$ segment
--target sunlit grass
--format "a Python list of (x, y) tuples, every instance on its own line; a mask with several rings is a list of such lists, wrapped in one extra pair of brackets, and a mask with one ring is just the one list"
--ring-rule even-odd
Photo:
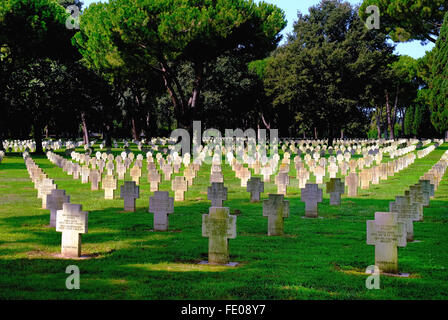
[[(342, 205), (338, 207), (329, 206), (329, 195), (324, 192), (324, 200), (319, 206), (319, 216), (324, 219), (304, 219), (304, 203), (300, 201), (300, 192), (297, 179), (292, 179), (287, 198), (290, 202), (291, 214), (285, 221), (285, 235), (281, 237), (267, 237), (267, 219), (262, 216), (262, 203), (249, 203), (249, 196), (227, 164), (223, 167), (224, 181), (229, 190), (228, 199), (224, 204), (233, 213), (237, 212), (237, 238), (229, 241), (231, 261), (241, 263), (237, 268), (218, 266), (198, 265), (200, 261), (207, 260), (208, 239), (201, 236), (202, 214), (207, 213), (210, 203), (207, 199), (210, 165), (203, 166), (193, 186), (185, 194), (186, 201), (175, 205), (175, 211), (170, 217), (170, 230), (166, 232), (153, 232), (153, 215), (148, 212), (150, 192), (147, 180), (146, 163), (143, 167), (137, 211), (133, 213), (123, 213), (123, 200), (119, 199), (120, 180), (115, 200), (105, 200), (103, 190), (91, 191), (90, 186), (67, 175), (43, 156), (31, 155), (36, 162), (58, 186), (71, 196), (71, 202), (83, 204), (83, 210), (89, 212), (89, 233), (82, 236), (82, 253), (93, 257), (86, 260), (68, 260), (54, 258), (60, 251), (61, 234), (49, 228), (49, 211), (43, 210), (20, 154), (8, 154), (0, 165), (0, 298), (7, 299), (448, 299), (448, 178), (444, 179), (429, 208), (425, 208), (425, 222), (414, 224), (415, 239), (423, 241), (399, 249), (399, 271), (411, 273), (411, 278), (381, 278), (381, 290), (370, 291), (365, 288), (365, 269), (374, 263), (374, 247), (366, 245), (366, 220), (373, 219), (375, 211), (388, 211), (389, 203), (413, 184), (436, 163), (448, 148), (446, 144), (422, 159), (417, 159), (413, 165), (378, 185), (371, 185), (370, 190), (361, 190), (357, 198), (342, 197)], [(71, 291), (65, 289), (66, 267), (71, 264), (79, 266), (81, 273), (81, 290)], [(271, 183), (266, 184), (262, 199), (277, 190), (272, 176)], [(159, 188), (172, 194), (170, 182), (162, 181)], [(295, 176), (294, 165), (289, 174)], [(117, 154), (122, 151), (117, 149), (112, 151)]]

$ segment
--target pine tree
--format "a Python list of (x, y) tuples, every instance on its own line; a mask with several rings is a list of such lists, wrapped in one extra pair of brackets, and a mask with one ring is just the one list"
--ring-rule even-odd
[(448, 12), (445, 16), (444, 22), (442, 26), (440, 35), (436, 43), (436, 47), (434, 49), (434, 58), (431, 71), (432, 75), (430, 82), (430, 102), (432, 114), (431, 116), (431, 120), (435, 128), (441, 133), (445, 131), (448, 136)]

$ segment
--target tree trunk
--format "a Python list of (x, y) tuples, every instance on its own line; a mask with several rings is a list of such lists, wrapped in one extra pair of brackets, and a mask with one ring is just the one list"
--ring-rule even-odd
[(330, 127), (329, 130), (328, 142), (328, 146), (333, 146), (334, 135), (334, 131), (332, 127)]
[[(189, 109), (193, 109), (192, 111), (198, 106), (198, 102), (200, 93), (201, 91), (204, 73), (204, 66), (202, 62), (201, 62), (194, 63), (195, 78), (193, 84), (193, 88), (191, 97), (190, 97), (188, 105)], [(197, 119), (192, 118), (187, 120), (192, 121), (190, 120), (195, 120)], [(190, 115), (193, 116), (193, 113)]]
[[(185, 124), (184, 119), (185, 109), (182, 89), (178, 83), (173, 79), (169, 73), (168, 67), (166, 63), (161, 63), (162, 77), (165, 86), (172, 101), (174, 109), (174, 116), (177, 122), (178, 128)], [(174, 82), (179, 91), (180, 99), (174, 89), (172, 82)]]
[(341, 136), (341, 140), (345, 139), (344, 138), (344, 133), (343, 129), (340, 130)]
[(394, 102), (394, 106), (392, 112), (392, 122), (394, 125), (397, 121), (396, 122), (398, 108), (399, 90), (399, 85), (397, 85), (395, 101)]
[(5, 149), (3, 145), (4, 138), (2, 129), (0, 129), (0, 151), (5, 151)]
[(448, 142), (448, 130), (446, 130), (445, 133), (445, 142)]
[(378, 135), (378, 139), (381, 139), (381, 121), (380, 117), (381, 118), (379, 114), (378, 115), (379, 110), (377, 110), (376, 118), (377, 130)]
[(132, 116), (131, 119), (132, 133), (134, 141), (140, 140), (139, 139), (137, 130), (134, 116)]
[(386, 112), (388, 125), (389, 135), (389, 139), (395, 140), (394, 139), (394, 132), (392, 124), (391, 113), (389, 101), (389, 94), (386, 89), (385, 93), (386, 101)]
[(105, 147), (108, 148), (112, 148), (112, 140), (111, 129), (109, 125), (106, 125), (105, 128), (104, 135), (104, 139), (106, 143)]
[(314, 137), (316, 141), (318, 138), (317, 131), (317, 127), (314, 127)]
[(89, 142), (89, 136), (88, 129), (86, 121), (85, 113), (83, 112), (81, 112), (82, 129), (83, 131), (83, 140), (84, 144), (88, 144)]
[(262, 112), (261, 116), (264, 126), (265, 124), (266, 129), (270, 130), (271, 128), (270, 123), (267, 123), (267, 122), (264, 117), (263, 113)]

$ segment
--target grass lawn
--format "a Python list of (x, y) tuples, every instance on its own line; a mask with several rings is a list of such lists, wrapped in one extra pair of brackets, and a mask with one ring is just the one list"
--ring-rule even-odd
[[(53, 257), (60, 252), (61, 233), (49, 228), (49, 211), (43, 209), (20, 154), (8, 153), (0, 165), (0, 299), (448, 299), (448, 179), (446, 175), (429, 207), (424, 210), (424, 223), (414, 223), (415, 239), (422, 241), (399, 248), (399, 270), (411, 274), (410, 278), (381, 277), (381, 290), (366, 290), (364, 269), (374, 263), (374, 246), (366, 245), (366, 220), (373, 220), (375, 212), (387, 212), (392, 202), (434, 165), (448, 148), (446, 143), (406, 169), (353, 198), (343, 197), (341, 207), (329, 207), (329, 195), (324, 192), (324, 200), (319, 206), (319, 214), (323, 219), (303, 219), (305, 206), (301, 201), (297, 179), (292, 179), (287, 198), (290, 202), (290, 217), (285, 220), (285, 235), (281, 237), (267, 237), (267, 218), (262, 217), (262, 203), (254, 204), (249, 203), (250, 195), (243, 189), (228, 165), (223, 165), (224, 181), (229, 190), (228, 199), (224, 204), (233, 213), (238, 213), (237, 226), (237, 238), (229, 241), (231, 261), (241, 263), (237, 268), (197, 265), (200, 261), (207, 260), (208, 240), (201, 233), (202, 214), (208, 213), (207, 187), (209, 183), (210, 166), (204, 164), (183, 202), (175, 203), (175, 213), (169, 216), (170, 232), (152, 232), (153, 215), (147, 212), (150, 194), (145, 161), (143, 167), (136, 213), (123, 213), (123, 200), (118, 198), (121, 180), (114, 200), (104, 200), (104, 191), (90, 191), (90, 184), (83, 184), (69, 176), (42, 156), (31, 155), (33, 159), (58, 186), (70, 195), (72, 203), (82, 204), (83, 210), (89, 212), (89, 233), (82, 236), (82, 253), (95, 256), (87, 260), (64, 260)], [(67, 290), (65, 286), (67, 265), (77, 265), (81, 273), (81, 290)], [(273, 182), (266, 184), (262, 200), (277, 190)], [(171, 189), (171, 182), (162, 182), (158, 189), (166, 191)], [(293, 162), (290, 175), (295, 175)]]

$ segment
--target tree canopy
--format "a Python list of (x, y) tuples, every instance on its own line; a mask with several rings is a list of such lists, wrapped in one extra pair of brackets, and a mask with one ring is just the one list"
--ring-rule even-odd
[(416, 40), (436, 42), (436, 40), (439, 35), (445, 13), (448, 11), (448, 0), (364, 0), (359, 10), (359, 15), (364, 22), (370, 14), (366, 12), (367, 6), (374, 5), (380, 9), (380, 17), (381, 23), (380, 28), (384, 28), (393, 40), (399, 42), (404, 42), (412, 40)]
[[(82, 16), (80, 33), (75, 38), (85, 59), (92, 65), (110, 68), (124, 63), (140, 70), (155, 71), (159, 73), (172, 100), (179, 126), (189, 126), (192, 118), (192, 112), (197, 108), (208, 65), (224, 54), (251, 55), (255, 58), (263, 58), (276, 47), (281, 38), (280, 32), (286, 25), (283, 11), (275, 6), (263, 2), (259, 4), (246, 0), (224, 1), (201, 0), (197, 1), (185, 0), (156, 0), (152, 1), (134, 0), (113, 0), (106, 4), (91, 5)], [(186, 90), (180, 83), (175, 71), (178, 66), (186, 61), (192, 65), (191, 87)]]
[(314, 127), (319, 128), (320, 134), (333, 138), (342, 129), (350, 130), (365, 122), (366, 111), (362, 108), (368, 107), (374, 95), (375, 77), (387, 64), (393, 61), (392, 52), (394, 48), (385, 42), (385, 35), (377, 31), (369, 31), (358, 17), (356, 8), (351, 7), (350, 3), (331, 0), (324, 0), (317, 6), (310, 8), (310, 15), (299, 14), (293, 33), (285, 46), (278, 49), (273, 58), (268, 64), (266, 70), (265, 84), (268, 95), (273, 98), (273, 105), (280, 112), (284, 111), (295, 116), (294, 122), (298, 122), (302, 131), (308, 132)]
[(440, 35), (436, 43), (432, 59), (430, 86), (430, 101), (432, 113), (432, 122), (436, 129), (440, 132), (448, 130), (448, 13), (447, 13), (442, 27)]

